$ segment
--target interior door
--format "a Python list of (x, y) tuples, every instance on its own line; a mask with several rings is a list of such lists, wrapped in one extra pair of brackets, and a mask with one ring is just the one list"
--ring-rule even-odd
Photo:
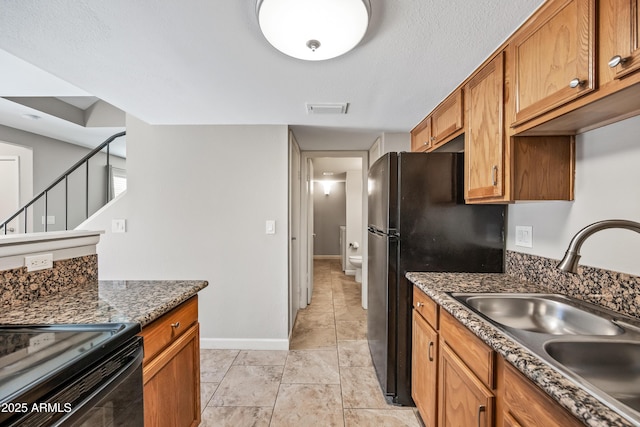
[(314, 196), (313, 180), (314, 172), (312, 159), (308, 158), (307, 161), (307, 179), (306, 183), (307, 187), (307, 228), (308, 232), (307, 239), (308, 246), (307, 251), (308, 260), (307, 265), (307, 304), (311, 303), (313, 288), (313, 274), (314, 240), (315, 236), (314, 229), (314, 208), (313, 204)]
[[(19, 208), (20, 199), (19, 198), (20, 191), (19, 166), (19, 156), (0, 156), (0, 223), (3, 223), (7, 218), (15, 213)], [(18, 232), (19, 224), (19, 219), (17, 218), (8, 224), (6, 234), (13, 234)], [(0, 228), (0, 234), (4, 235), (6, 230)]]
[(300, 149), (292, 133), (290, 131), (289, 146), (289, 170), (290, 174), (289, 193), (289, 311), (289, 334), (292, 331), (298, 309), (300, 308), (300, 295), (301, 293), (300, 284), (300, 220), (301, 178)]

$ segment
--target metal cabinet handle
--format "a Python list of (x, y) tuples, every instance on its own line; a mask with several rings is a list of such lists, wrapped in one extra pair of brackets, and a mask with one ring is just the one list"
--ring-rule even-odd
[(416, 305), (417, 308), (421, 308), (420, 307), (424, 306), (424, 303), (420, 302), (419, 300)]
[(498, 172), (498, 166), (496, 165), (495, 164), (492, 168), (491, 176), (492, 180), (492, 185), (495, 186), (497, 185), (498, 176), (497, 178)]
[(481, 415), (486, 409), (484, 405), (479, 405), (477, 415), (477, 426), (480, 427), (481, 425)]
[(430, 362), (432, 362), (434, 361), (433, 357), (432, 350), (434, 346), (434, 342), (432, 341), (429, 342), (428, 351), (428, 358)]
[(574, 79), (570, 81), (569, 86), (570, 88), (574, 88), (585, 85), (585, 81), (578, 78), (574, 78)]
[(619, 55), (616, 55), (612, 57), (608, 63), (608, 64), (610, 68), (614, 68), (621, 64), (624, 64), (629, 59), (625, 58), (624, 58)]
[(180, 326), (180, 322), (174, 322), (176, 323), (172, 323), (171, 326), (173, 328), (179, 328)]

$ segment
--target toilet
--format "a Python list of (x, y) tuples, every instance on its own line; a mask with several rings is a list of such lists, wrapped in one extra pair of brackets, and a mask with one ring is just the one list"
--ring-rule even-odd
[(361, 283), (362, 281), (362, 256), (360, 255), (353, 255), (348, 257), (350, 263), (355, 267), (356, 267), (355, 280), (356, 282)]

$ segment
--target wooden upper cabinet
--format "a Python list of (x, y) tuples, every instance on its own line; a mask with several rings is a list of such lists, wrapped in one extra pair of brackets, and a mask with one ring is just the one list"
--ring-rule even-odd
[(445, 143), (458, 136), (464, 131), (464, 111), (462, 89), (458, 88), (433, 110), (433, 112), (429, 115), (411, 131), (411, 145), (412, 151), (430, 151), (437, 148)]
[(463, 129), (464, 124), (463, 119), (464, 115), (463, 94), (462, 89), (459, 88), (448, 97), (435, 109), (431, 115), (431, 128), (433, 145), (432, 150), (446, 142), (454, 135), (460, 134)]
[(426, 151), (430, 149), (432, 145), (431, 132), (431, 116), (428, 116), (417, 126), (412, 130), (411, 135), (411, 152), (417, 152)]
[(467, 201), (476, 200), (502, 198), (505, 194), (505, 145), (504, 122), (504, 54), (501, 52), (468, 81), (465, 87), (466, 113), (465, 158), (465, 191)]
[(515, 120), (512, 126), (517, 126), (594, 90), (596, 86), (594, 72), (595, 42), (595, 0), (562, 0), (547, 2), (534, 18), (525, 24), (514, 37), (511, 43), (513, 50), (512, 60), (513, 65)]
[(600, 9), (600, 40), (599, 44), (600, 52), (600, 72), (604, 74), (601, 80), (622, 78), (640, 69), (640, 0), (601, 0)]

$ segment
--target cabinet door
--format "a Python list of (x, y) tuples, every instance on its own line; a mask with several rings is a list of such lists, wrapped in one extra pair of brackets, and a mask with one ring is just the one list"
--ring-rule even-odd
[(465, 156), (465, 187), (467, 200), (491, 198), (499, 198), (504, 196), (505, 163), (504, 106), (504, 53), (501, 52), (481, 70), (465, 85), (466, 115)]
[(463, 109), (464, 109), (462, 93), (462, 89), (458, 89), (448, 97), (435, 109), (431, 115), (431, 129), (433, 145), (432, 148), (436, 148), (443, 143), (451, 136), (463, 129)]
[(200, 424), (200, 382), (199, 325), (196, 323), (154, 359), (143, 368), (144, 395), (144, 414), (146, 427), (194, 427)]
[(432, 147), (432, 143), (431, 116), (427, 116), (411, 133), (411, 148), (412, 152), (416, 152), (427, 151)]
[(614, 72), (617, 79), (625, 76), (640, 69), (640, 36), (639, 32), (640, 12), (640, 0), (607, 0), (607, 4), (611, 9), (611, 18), (612, 26), (611, 31), (612, 37), (615, 41), (611, 58), (604, 58), (608, 61), (608, 65)]
[(438, 349), (438, 337), (437, 333), (416, 310), (413, 310), (412, 371), (412, 397), (418, 409), (426, 427), (435, 427), (437, 422), (437, 371)]
[(595, 0), (559, 0), (548, 2), (543, 10), (514, 37), (512, 44), (514, 50), (513, 63), (515, 90), (515, 126), (594, 90)]
[(494, 396), (475, 376), (446, 344), (442, 344), (440, 348), (440, 391), (438, 412), (439, 416), (439, 426), (443, 427), (454, 426), (469, 426), (488, 427), (493, 425)]

